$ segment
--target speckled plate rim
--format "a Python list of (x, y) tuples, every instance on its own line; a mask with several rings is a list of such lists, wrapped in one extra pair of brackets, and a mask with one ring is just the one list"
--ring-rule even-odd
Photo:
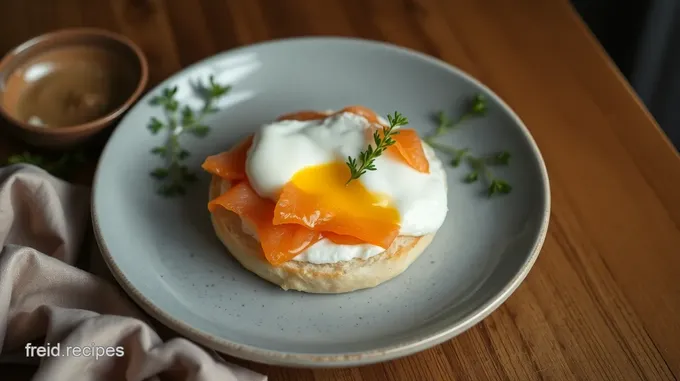
[[(489, 88), (467, 73), (441, 60), (414, 50), (378, 41), (354, 38), (338, 37), (297, 37), (266, 41), (229, 50), (197, 62), (172, 75), (143, 97), (139, 102), (147, 101), (150, 93), (175, 81), (185, 73), (198, 67), (245, 50), (272, 45), (302, 42), (313, 43), (337, 43), (369, 46), (374, 49), (388, 50), (398, 54), (414, 56), (441, 69), (465, 78), (483, 90), (501, 106), (517, 125), (529, 144), (530, 149), (537, 161), (543, 187), (543, 199), (541, 225), (529, 255), (518, 272), (504, 287), (500, 292), (489, 299), (481, 306), (460, 319), (459, 322), (428, 336), (365, 352), (334, 355), (322, 355), (291, 353), (262, 349), (254, 346), (239, 344), (214, 336), (175, 318), (157, 306), (139, 292), (116, 264), (101, 234), (94, 197), (96, 193), (97, 179), (100, 175), (101, 160), (96, 167), (91, 198), (91, 215), (95, 237), (103, 258), (116, 280), (134, 301), (147, 313), (169, 328), (191, 340), (225, 354), (246, 360), (278, 366), (320, 368), (360, 366), (401, 358), (430, 348), (457, 336), (480, 322), (506, 301), (525, 279), (537, 259), (546, 238), (549, 223), (551, 207), (551, 198), (548, 174), (543, 158), (537, 145), (526, 126), (511, 108)], [(116, 128), (109, 141), (121, 131)], [(111, 146), (107, 143), (103, 151), (102, 156)], [(119, 123), (125, 123), (125, 118)]]

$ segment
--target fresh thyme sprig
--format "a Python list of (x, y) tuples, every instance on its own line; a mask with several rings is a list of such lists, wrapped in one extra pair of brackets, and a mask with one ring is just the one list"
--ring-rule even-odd
[(480, 175), (484, 176), (488, 184), (487, 191), (488, 196), (492, 196), (495, 194), (507, 194), (512, 190), (512, 186), (504, 180), (494, 176), (489, 167), (496, 165), (506, 165), (509, 163), (510, 155), (508, 152), (504, 151), (488, 157), (476, 157), (468, 156), (467, 160), (472, 170), (465, 176), (464, 181), (467, 183), (473, 183), (478, 181)]
[(394, 129), (408, 124), (408, 119), (401, 114), (395, 111), (393, 115), (387, 115), (389, 126), (383, 126), (382, 131), (382, 137), (379, 130), (374, 131), (373, 137), (375, 149), (370, 143), (366, 150), (361, 152), (358, 160), (349, 156), (346, 163), (350, 170), (350, 177), (346, 184), (348, 184), (353, 180), (357, 179), (368, 171), (372, 171), (376, 170), (375, 159), (381, 155), (387, 148), (395, 143), (392, 137), (400, 132)]
[(86, 160), (83, 151), (68, 152), (61, 155), (55, 160), (50, 160), (40, 155), (31, 153), (26, 151), (20, 154), (12, 155), (8, 157), (7, 164), (17, 164), (21, 163), (34, 165), (43, 169), (53, 175), (62, 178), (66, 177), (75, 166), (85, 163)]
[(473, 117), (485, 116), (487, 109), (486, 100), (482, 94), (477, 94), (471, 101), (465, 113), (456, 120), (449, 118), (445, 113), (441, 111), (437, 113), (438, 126), (434, 133), (424, 139), (432, 148), (441, 152), (448, 154), (452, 157), (450, 164), (454, 167), (459, 167), (464, 160), (469, 165), (470, 170), (463, 180), (466, 183), (471, 183), (478, 182), (480, 175), (486, 180), (487, 186), (487, 195), (490, 197), (496, 194), (506, 194), (511, 192), (512, 186), (504, 180), (494, 176), (490, 166), (508, 165), (511, 156), (509, 152), (502, 151), (489, 156), (479, 157), (472, 155), (469, 148), (458, 148), (445, 144), (440, 143), (435, 139), (458, 128), (464, 121)]
[(442, 110), (437, 113), (438, 126), (434, 134), (429, 139), (433, 139), (457, 128), (465, 121), (470, 118), (484, 116), (487, 110), (486, 100), (483, 94), (478, 94), (472, 98), (465, 113), (456, 120), (449, 118)]
[(150, 173), (152, 177), (163, 182), (158, 189), (159, 194), (170, 197), (184, 194), (186, 190), (186, 184), (197, 180), (196, 175), (182, 162), (190, 156), (189, 151), (181, 147), (179, 138), (185, 132), (200, 138), (206, 136), (210, 130), (208, 126), (203, 123), (204, 118), (208, 115), (216, 112), (215, 102), (231, 90), (231, 86), (224, 86), (215, 82), (214, 78), (210, 75), (208, 86), (202, 89), (201, 94), (204, 100), (204, 105), (197, 113), (186, 105), (182, 107), (175, 98), (177, 87), (167, 88), (163, 90), (161, 94), (153, 97), (149, 103), (153, 106), (162, 106), (166, 119), (165, 123), (155, 117), (150, 120), (148, 127), (153, 134), (157, 134), (165, 128), (170, 132), (166, 144), (152, 148), (151, 153), (159, 156), (166, 160), (166, 165), (155, 169)]

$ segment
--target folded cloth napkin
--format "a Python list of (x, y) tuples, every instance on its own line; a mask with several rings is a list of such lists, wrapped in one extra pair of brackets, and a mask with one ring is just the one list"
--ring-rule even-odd
[(39, 381), (176, 380), (209, 381), (266, 381), (267, 377), (237, 366), (227, 364), (186, 339), (176, 338), (163, 342), (159, 336), (145, 321), (145, 315), (121, 293), (120, 289), (90, 273), (73, 266), (89, 220), (89, 189), (67, 183), (50, 175), (41, 169), (30, 165), (15, 165), (0, 168), (0, 321), (0, 361), (40, 359), (33, 379)]

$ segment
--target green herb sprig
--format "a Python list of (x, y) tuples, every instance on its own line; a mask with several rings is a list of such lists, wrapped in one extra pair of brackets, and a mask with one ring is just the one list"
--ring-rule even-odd
[(439, 111), (436, 116), (438, 121), (438, 126), (434, 134), (429, 139), (433, 139), (446, 133), (456, 129), (465, 121), (471, 118), (484, 116), (487, 111), (486, 98), (481, 94), (476, 94), (469, 103), (466, 112), (461, 115), (456, 121), (447, 116), (443, 111)]
[(43, 156), (25, 151), (20, 154), (12, 155), (7, 158), (7, 164), (17, 164), (21, 163), (34, 165), (43, 169), (53, 175), (62, 178), (66, 177), (74, 167), (87, 162), (83, 152), (79, 151), (64, 153), (57, 158), (52, 160), (48, 159)]
[(374, 171), (377, 169), (374, 162), (376, 158), (380, 156), (387, 148), (395, 143), (392, 137), (400, 132), (394, 129), (408, 124), (408, 119), (401, 114), (395, 111), (393, 115), (387, 115), (389, 126), (382, 126), (382, 137), (379, 131), (375, 131), (373, 137), (375, 148), (370, 143), (365, 151), (360, 152), (359, 159), (348, 157), (346, 163), (350, 170), (350, 177), (346, 184), (349, 184), (352, 180), (356, 180), (368, 171)]
[(495, 155), (487, 157), (468, 157), (468, 162), (472, 170), (465, 176), (464, 181), (467, 183), (473, 183), (478, 181), (480, 175), (483, 175), (488, 184), (487, 193), (489, 197), (495, 194), (507, 194), (512, 190), (512, 186), (504, 180), (494, 176), (489, 167), (496, 165), (508, 165), (510, 157), (509, 153), (504, 151)]
[(501, 178), (495, 176), (491, 170), (492, 166), (503, 166), (508, 165), (511, 157), (510, 153), (506, 151), (498, 152), (494, 154), (480, 157), (472, 155), (470, 148), (457, 148), (450, 145), (440, 143), (435, 139), (462, 126), (462, 122), (471, 118), (484, 116), (487, 111), (487, 107), (485, 98), (481, 93), (472, 98), (466, 111), (456, 120), (450, 118), (443, 111), (437, 112), (437, 119), (438, 125), (434, 133), (424, 139), (432, 148), (451, 156), (450, 166), (459, 167), (463, 162), (467, 162), (470, 170), (462, 180), (466, 183), (472, 183), (479, 182), (481, 176), (487, 184), (487, 195), (490, 197), (497, 194), (509, 194), (512, 190), (512, 186), (507, 182)]
[(204, 100), (204, 106), (197, 112), (186, 105), (182, 106), (176, 99), (177, 87), (167, 88), (162, 91), (160, 95), (154, 96), (149, 103), (153, 106), (162, 107), (167, 121), (163, 122), (154, 116), (147, 125), (152, 134), (156, 134), (165, 129), (169, 134), (166, 144), (152, 148), (151, 153), (164, 159), (167, 165), (154, 169), (149, 175), (163, 182), (158, 189), (159, 194), (170, 197), (186, 194), (186, 184), (196, 181), (197, 177), (183, 162), (190, 156), (190, 152), (180, 146), (180, 135), (187, 133), (199, 138), (205, 137), (211, 129), (203, 123), (205, 117), (214, 113), (218, 110), (215, 106), (216, 101), (227, 94), (231, 90), (231, 86), (224, 86), (215, 82), (211, 75), (207, 87), (201, 89), (201, 94)]

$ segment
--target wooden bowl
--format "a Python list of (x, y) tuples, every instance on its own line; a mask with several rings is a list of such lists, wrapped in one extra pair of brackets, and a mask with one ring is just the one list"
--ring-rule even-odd
[(12, 50), (0, 60), (0, 113), (9, 123), (3, 123), (9, 132), (31, 145), (48, 148), (69, 148), (85, 141), (113, 124), (143, 93), (148, 80), (148, 63), (142, 51), (135, 43), (125, 37), (103, 30), (82, 28), (56, 31), (31, 39)]

